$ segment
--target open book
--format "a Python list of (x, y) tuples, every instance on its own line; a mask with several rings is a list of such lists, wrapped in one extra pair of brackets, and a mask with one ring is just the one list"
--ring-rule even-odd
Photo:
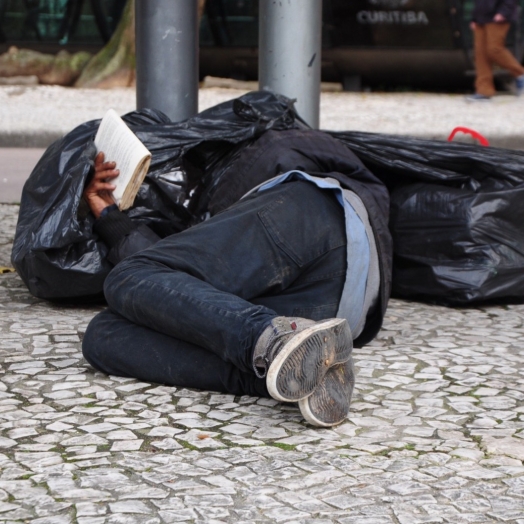
[(119, 176), (111, 181), (116, 187), (113, 193), (113, 197), (120, 210), (125, 210), (132, 206), (137, 193), (147, 173), (151, 159), (151, 155), (149, 151), (114, 110), (110, 108), (103, 118), (94, 141), (97, 152), (104, 152), (106, 162), (116, 162), (116, 167), (120, 172)]

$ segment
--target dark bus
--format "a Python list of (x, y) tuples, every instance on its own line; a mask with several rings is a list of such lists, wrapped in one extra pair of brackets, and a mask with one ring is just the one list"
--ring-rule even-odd
[[(323, 0), (323, 47), (322, 80), (343, 82), (347, 88), (401, 86), (421, 88), (444, 89), (469, 86), (472, 81), (472, 38), (469, 26), (473, 0)], [(12, 45), (55, 53), (60, 49), (96, 51), (108, 41), (117, 24), (126, 0), (0, 0), (0, 53)], [(258, 0), (207, 0), (200, 27), (200, 74), (254, 80), (258, 71)], [(522, 8), (508, 38), (508, 45), (520, 60), (523, 59)]]

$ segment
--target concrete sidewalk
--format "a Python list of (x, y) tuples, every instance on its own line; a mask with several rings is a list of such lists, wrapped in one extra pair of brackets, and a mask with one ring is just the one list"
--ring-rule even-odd
[[(456, 126), (464, 126), (474, 129), (485, 136), (493, 146), (524, 150), (524, 97), (518, 98), (508, 95), (501, 95), (488, 102), (467, 103), (462, 95), (445, 95), (421, 93), (365, 93), (323, 92), (321, 98), (321, 128), (336, 130), (355, 130), (406, 135), (424, 138), (445, 140)], [(53, 141), (85, 121), (102, 117), (106, 110), (111, 107), (121, 114), (135, 109), (135, 93), (133, 89), (102, 90), (65, 88), (52, 86), (0, 86), (0, 147), (45, 147)], [(200, 89), (199, 106), (202, 110), (229, 99), (238, 97), (246, 91), (218, 88)]]
[(44, 152), (44, 148), (0, 148), (0, 203), (20, 203), (23, 186), (27, 178)]

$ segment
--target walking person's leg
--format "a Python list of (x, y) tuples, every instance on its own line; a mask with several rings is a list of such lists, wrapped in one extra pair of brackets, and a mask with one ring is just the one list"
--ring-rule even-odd
[(506, 47), (506, 38), (510, 27), (510, 23), (491, 23), (485, 25), (487, 51), (487, 55), (490, 62), (510, 72), (514, 78), (524, 75), (524, 68)]
[(475, 93), (487, 97), (494, 96), (496, 92), (493, 77), (492, 64), (488, 55), (488, 47), (486, 25), (479, 25), (477, 24), (474, 30), (474, 44), (475, 66), (476, 77), (475, 82)]

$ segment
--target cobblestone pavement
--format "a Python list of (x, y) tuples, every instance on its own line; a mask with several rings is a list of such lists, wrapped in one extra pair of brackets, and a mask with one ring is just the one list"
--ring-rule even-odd
[[(95, 373), (82, 358), (79, 342), (90, 318), (99, 310), (94, 307), (60, 307), (31, 297), (15, 273), (0, 274), (0, 522), (45, 524), (160, 523), (259, 523), (350, 524), (485, 523), (500, 522), (524, 524), (524, 370), (523, 333), (524, 306), (452, 309), (393, 300), (381, 334), (371, 345), (356, 351), (358, 375), (354, 402), (347, 422), (334, 429), (314, 429), (302, 421), (297, 407), (268, 400), (161, 386)], [(8, 266), (18, 207), (0, 204), (0, 266)]]

